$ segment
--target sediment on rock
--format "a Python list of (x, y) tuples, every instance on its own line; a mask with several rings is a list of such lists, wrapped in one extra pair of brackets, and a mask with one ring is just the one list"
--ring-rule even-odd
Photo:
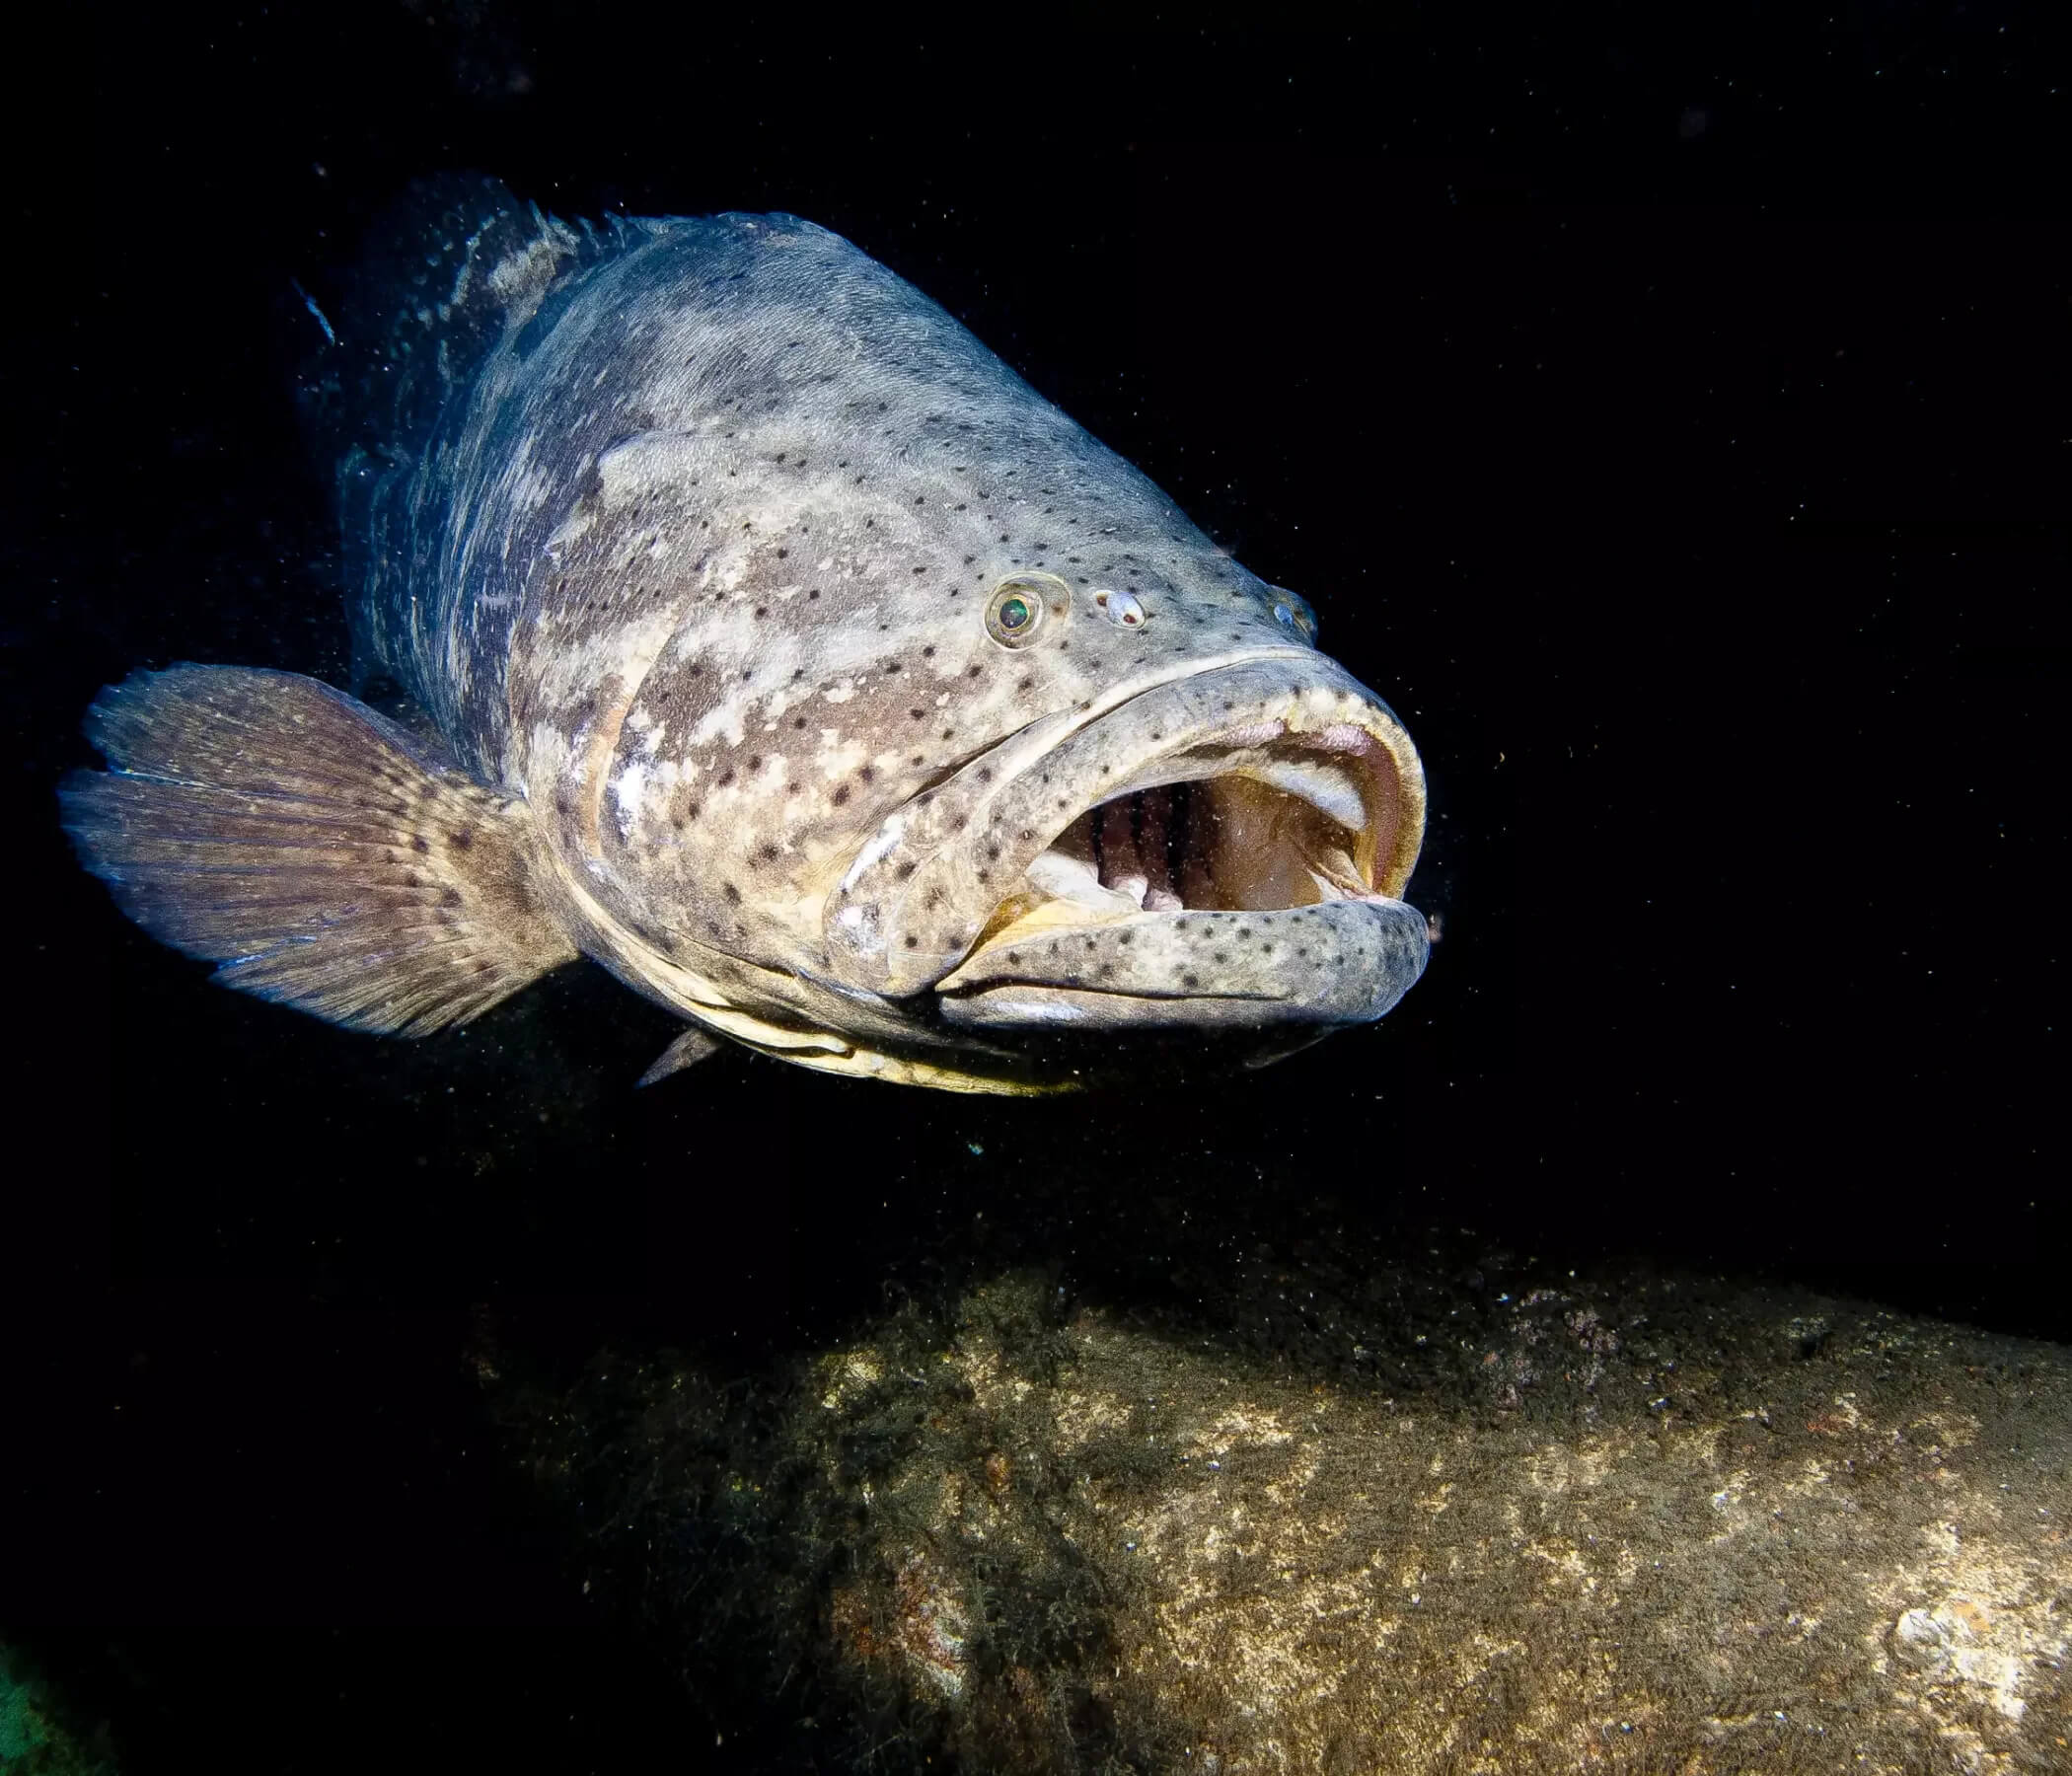
[(738, 1634), (759, 1641), (776, 1666), (811, 1670), (820, 1725), (868, 1721), (883, 1756), (985, 1770), (1467, 1771), (1957, 1769), (2005, 1775), (2072, 1767), (2063, 1668), (2072, 1610), (2072, 1369), (2062, 1351), (1819, 1298), (1671, 1279), (1543, 1283), (1491, 1295), (1449, 1323), (1449, 1349), (1406, 1387), (1404, 1364), (1434, 1337), (1388, 1321), (1344, 1326), (1352, 1357), (1326, 1373), (1226, 1347), (1174, 1319), (1075, 1305), (1046, 1280), (1010, 1274), (975, 1286), (937, 1313), (912, 1307), (806, 1363), (747, 1416), (706, 1402), (698, 1426), (670, 1408), (687, 1383), (653, 1368), (637, 1438), (659, 1464), (627, 1525), (670, 1523), (677, 1546), (724, 1547)]

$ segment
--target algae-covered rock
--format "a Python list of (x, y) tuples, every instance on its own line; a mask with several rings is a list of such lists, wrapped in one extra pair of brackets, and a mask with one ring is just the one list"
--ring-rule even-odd
[(787, 1387), (743, 1406), (667, 1365), (619, 1372), (635, 1424), (600, 1456), (596, 1388), (558, 1409), (583, 1440), (586, 1495), (614, 1468), (643, 1472), (598, 1548), (600, 1571), (676, 1548), (699, 1600), (697, 1635), (749, 1641), (799, 1687), (801, 1717), (896, 1762), (986, 1769), (1466, 1772), (2072, 1770), (2064, 1663), (2072, 1625), (2072, 1367), (2061, 1350), (1803, 1295), (1647, 1277), (1488, 1288), (1437, 1317), (1395, 1309), (1305, 1331), (1301, 1362), (1208, 1335), (1177, 1317), (1073, 1304), (1048, 1280), (1011, 1273), (975, 1285), (937, 1311), (909, 1307), (797, 1369)]
[(98, 1744), (80, 1739), (69, 1725), (59, 1701), (46, 1682), (33, 1670), (31, 1663), (20, 1651), (0, 1642), (0, 1771), (7, 1776), (113, 1776), (114, 1763)]

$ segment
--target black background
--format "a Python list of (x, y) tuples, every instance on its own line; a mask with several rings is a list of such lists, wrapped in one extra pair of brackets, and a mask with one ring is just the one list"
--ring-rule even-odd
[[(1317, 1208), (1415, 1239), (1427, 1224), (1574, 1266), (1616, 1258), (1804, 1284), (2032, 1336), (2072, 1337), (2064, 1280), (2068, 301), (2061, 179), (2069, 76), (2035, 10), (1857, 6), (1789, 31), (1735, 12), (1667, 37), (1636, 11), (1531, 32), (1397, 7), (1358, 31), (1124, 25), (1053, 10), (832, 37), (807, 12), (658, 27), (639, 13), (388, 6), (212, 11), (149, 32), (110, 12), (17, 73), (28, 159), (14, 189), (13, 294), (37, 312), (12, 333), (2, 644), (14, 780), (16, 1112), (0, 1261), (10, 1314), (0, 1606), (136, 1769), (170, 1768), (203, 1737), (219, 1767), (345, 1768), (397, 1748), (553, 1769), (632, 1769), (657, 1742), (694, 1762), (713, 1730), (656, 1649), (564, 1578), (556, 1527), (486, 1428), (465, 1354), (486, 1318), (547, 1364), (670, 1341), (739, 1374), (827, 1340), (934, 1267), (1034, 1260), (1117, 1305), (1155, 1288), (1176, 1200), (1199, 1240), (1271, 1240)], [(460, 1036), (381, 1045), (226, 993), (126, 926), (64, 853), (49, 794), (100, 684), (182, 657), (344, 672), (325, 489), (301, 457), (283, 368), (308, 323), (289, 280), (322, 292), (406, 179), (477, 167), (565, 215), (789, 209), (833, 227), (921, 286), (1262, 574), (1311, 598), (1329, 650), (1394, 703), (1424, 750), (1437, 818), (1411, 898), (1443, 920), (1430, 974), (1385, 1024), (1213, 1088), (1123, 1076), (1101, 1097), (1034, 1105), (854, 1085), (733, 1055), (635, 1095), (672, 1022), (590, 969), (567, 970)]]

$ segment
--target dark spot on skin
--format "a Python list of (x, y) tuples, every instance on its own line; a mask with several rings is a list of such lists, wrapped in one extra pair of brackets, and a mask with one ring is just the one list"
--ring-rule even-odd
[(922, 766), (925, 762), (925, 755), (917, 754), (912, 756), (910, 763), (917, 767)]
[(976, 678), (981, 676), (982, 670), (981, 666), (976, 663), (967, 668), (966, 676), (969, 678)]
[(805, 728), (806, 724), (806, 719), (802, 716), (798, 716), (793, 718), (792, 724), (795, 729), (801, 730)]
[(1190, 972), (1183, 974), (1183, 982), (1186, 987), (1193, 989), (1199, 986), (1199, 975)]
[(731, 785), (735, 779), (736, 774), (730, 767), (717, 780), (718, 786), (723, 787)]
[(834, 790), (832, 799), (836, 805), (844, 804), (850, 799), (851, 790), (849, 784), (841, 784)]
[(1033, 676), (1024, 676), (1018, 683), (1017, 690), (1026, 691), (1032, 688), (1034, 683)]
[(913, 949), (919, 947), (919, 936), (910, 933), (905, 940), (906, 947)]
[(976, 879), (981, 883), (986, 883), (990, 881), (990, 872), (985, 870), (980, 870), (976, 872)]
[(726, 897), (730, 904), (739, 905), (742, 897), (738, 888), (733, 883), (729, 882), (723, 885)]
[(412, 849), (420, 852), (429, 852), (429, 841), (421, 835), (415, 835), (411, 841)]
[(768, 611), (768, 607), (759, 605), (755, 610), (754, 614), (755, 618), (760, 620), (767, 616)]
[(1119, 941), (1122, 946), (1128, 946), (1133, 942), (1134, 932), (1125, 931), (1119, 934)]
[(914, 859), (903, 860), (896, 871), (896, 878), (903, 881), (909, 878), (915, 873), (918, 866)]
[(450, 910), (459, 908), (462, 903), (462, 897), (458, 889), (449, 887), (442, 894), (440, 900), (440, 907)]
[(766, 861), (776, 860), (780, 855), (778, 847), (774, 844), (766, 844), (762, 849), (761, 854)]
[(752, 772), (760, 770), (765, 762), (760, 754), (751, 756), (748, 762), (748, 767)]
[(858, 775), (862, 781), (867, 784), (875, 780), (875, 770), (873, 766), (865, 765), (859, 769)]
[(990, 860), (996, 860), (999, 857), (1000, 850), (999, 845), (995, 845), (989, 846), (987, 854)]
[(784, 548), (780, 548), (777, 551), (778, 558), (785, 558), (788, 555), (788, 549)]
[(808, 591), (807, 596), (810, 602), (818, 600), (821, 594), (819, 589), (815, 588)]
[(994, 769), (990, 766), (982, 767), (978, 774), (981, 782), (991, 782), (995, 775)]

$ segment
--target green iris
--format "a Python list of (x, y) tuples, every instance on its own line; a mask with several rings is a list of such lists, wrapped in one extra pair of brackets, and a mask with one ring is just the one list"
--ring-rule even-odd
[(1021, 648), (1033, 645), (1039, 632), (1053, 617), (1062, 623), (1068, 615), (1072, 593), (1070, 585), (1058, 576), (1038, 570), (1025, 570), (1008, 575), (996, 585), (985, 610), (986, 627), (993, 639), (1004, 647)]

